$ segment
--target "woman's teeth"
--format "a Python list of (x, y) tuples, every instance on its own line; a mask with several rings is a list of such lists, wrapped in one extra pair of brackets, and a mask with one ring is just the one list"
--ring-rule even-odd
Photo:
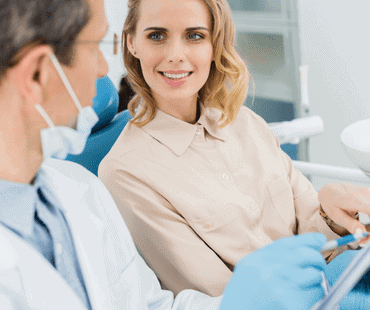
[(184, 78), (190, 75), (191, 73), (191, 72), (180, 74), (179, 75), (169, 74), (162, 72), (163, 75), (171, 79), (179, 79)]

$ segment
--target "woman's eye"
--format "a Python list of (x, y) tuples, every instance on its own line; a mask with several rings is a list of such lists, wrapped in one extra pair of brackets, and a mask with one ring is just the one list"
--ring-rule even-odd
[[(157, 42), (161, 41), (165, 38), (163, 34), (156, 32), (154, 33), (149, 34), (148, 38), (154, 41), (158, 41)], [(189, 35), (188, 38), (193, 41), (198, 41), (204, 38), (205, 37), (201, 34), (197, 33), (193, 33)]]
[(161, 34), (159, 33), (153, 33), (151, 34), (150, 34), (148, 38), (153, 40), (155, 41), (159, 41), (163, 38), (161, 37), (165, 37)]
[(193, 33), (189, 35), (189, 38), (192, 37), (191, 39), (195, 41), (198, 41), (204, 38), (203, 35), (197, 33)]

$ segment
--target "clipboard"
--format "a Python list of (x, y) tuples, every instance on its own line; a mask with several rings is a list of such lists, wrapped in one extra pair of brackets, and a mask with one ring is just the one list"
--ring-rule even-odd
[(322, 286), (324, 286), (325, 296), (310, 309), (313, 310), (335, 310), (339, 309), (339, 304), (342, 300), (353, 288), (361, 279), (370, 268), (370, 242), (368, 242), (365, 247), (358, 251), (356, 255), (351, 261), (337, 280), (331, 288), (324, 274), (323, 275), (323, 282)]

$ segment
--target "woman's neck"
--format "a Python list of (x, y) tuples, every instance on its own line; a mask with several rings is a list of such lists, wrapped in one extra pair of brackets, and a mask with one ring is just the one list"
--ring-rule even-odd
[(194, 98), (186, 99), (173, 100), (169, 100), (164, 98), (160, 98), (156, 99), (158, 109), (159, 109), (168, 114), (181, 120), (191, 124), (195, 124), (199, 118), (200, 114), (200, 109), (197, 103), (197, 94)]

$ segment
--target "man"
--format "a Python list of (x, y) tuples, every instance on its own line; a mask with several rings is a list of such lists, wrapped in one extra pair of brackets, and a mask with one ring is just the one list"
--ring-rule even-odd
[[(101, 181), (79, 165), (53, 158), (64, 159), (68, 153), (77, 154), (83, 151), (87, 137), (98, 118), (91, 108), (96, 79), (107, 75), (107, 64), (99, 48), (99, 43), (105, 35), (108, 27), (103, 0), (44, 0), (12, 1), (0, 0), (1, 45), (0, 75), (0, 309), (102, 309), (218, 309), (222, 298), (213, 298), (191, 290), (180, 292), (175, 299), (171, 292), (162, 290), (154, 274), (139, 255), (124, 223), (111, 197)], [(248, 256), (236, 270), (222, 304), (223, 309), (233, 309), (235, 304), (246, 309), (297, 308), (296, 304), (308, 309), (324, 295), (319, 283), (326, 262), (318, 251), (325, 242), (325, 237), (319, 234), (310, 234), (280, 240)]]

